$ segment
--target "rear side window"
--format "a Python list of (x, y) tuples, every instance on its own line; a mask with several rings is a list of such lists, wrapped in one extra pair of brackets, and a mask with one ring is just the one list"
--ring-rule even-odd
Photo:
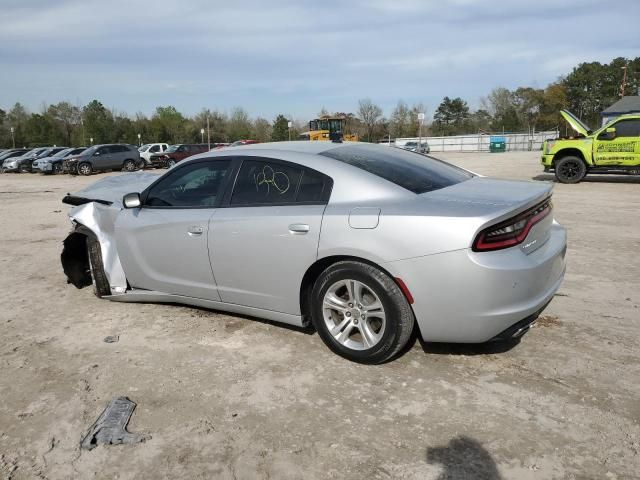
[(346, 163), (391, 182), (414, 193), (419, 194), (444, 188), (472, 178), (472, 174), (464, 170), (433, 158), (393, 147), (370, 145), (361, 145), (359, 146), (342, 146), (322, 152), (321, 155)]
[(238, 174), (231, 200), (232, 205), (271, 204), (294, 203), (298, 185), (302, 172), (301, 168), (282, 164), (275, 162), (252, 160), (245, 160)]
[(296, 199), (297, 202), (318, 202), (323, 200), (331, 186), (329, 181), (325, 176), (310, 170), (304, 170), (302, 176)]

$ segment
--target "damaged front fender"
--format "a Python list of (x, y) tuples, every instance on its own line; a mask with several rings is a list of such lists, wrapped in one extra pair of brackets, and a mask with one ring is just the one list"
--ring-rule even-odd
[(127, 280), (118, 255), (115, 239), (115, 223), (122, 206), (121, 199), (124, 194), (137, 191), (141, 191), (158, 178), (158, 174), (140, 173), (127, 174), (104, 178), (74, 195), (68, 195), (63, 199), (64, 203), (75, 205), (69, 212), (69, 217), (75, 227), (64, 241), (61, 259), (63, 270), (69, 282), (79, 289), (92, 284), (87, 247), (87, 237), (92, 236), (100, 243), (104, 271), (113, 294), (124, 293), (127, 288)]

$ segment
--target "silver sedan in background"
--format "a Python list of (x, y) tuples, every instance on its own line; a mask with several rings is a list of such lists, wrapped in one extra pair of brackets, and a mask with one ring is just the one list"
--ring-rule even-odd
[(137, 172), (109, 178), (66, 198), (74, 228), (66, 240), (61, 262), (70, 282), (80, 288), (93, 283), (96, 294), (113, 301), (180, 303), (259, 317), (298, 326), (312, 325), (330, 349), (348, 359), (364, 363), (382, 363), (396, 356), (407, 343), (415, 327), (424, 341), (477, 343), (519, 337), (526, 332), (560, 287), (565, 271), (566, 233), (552, 218), (552, 184), (484, 178), (438, 160), (399, 149), (360, 143), (285, 142), (253, 145), (209, 152), (187, 159), (161, 176)]

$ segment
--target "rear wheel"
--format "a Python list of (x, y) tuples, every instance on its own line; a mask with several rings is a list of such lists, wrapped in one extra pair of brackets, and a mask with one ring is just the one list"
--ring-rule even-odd
[(369, 364), (378, 364), (392, 359), (408, 343), (414, 324), (414, 315), (405, 297), (395, 281), (385, 273), (370, 265), (353, 261), (343, 261), (332, 265), (321, 274), (314, 286), (312, 293), (312, 322), (325, 344), (334, 352), (352, 361)]
[(94, 288), (94, 293), (99, 299), (103, 296), (111, 294), (110, 286), (105, 273), (102, 258), (100, 242), (94, 238), (88, 237), (87, 240), (87, 247), (90, 270)]
[(79, 165), (78, 164), (77, 170), (78, 174), (82, 175), (87, 176), (91, 174), (93, 170), (91, 164), (87, 162), (84, 162)]
[(52, 173), (54, 174), (58, 174), (62, 173), (63, 169), (62, 163), (56, 163), (52, 165)]
[(567, 156), (558, 161), (555, 166), (555, 173), (556, 177), (561, 183), (574, 184), (579, 182), (586, 176), (586, 166), (581, 158), (572, 156)]
[(124, 161), (123, 166), (123, 170), (130, 172), (137, 170), (137, 166), (135, 161), (131, 159), (129, 159)]

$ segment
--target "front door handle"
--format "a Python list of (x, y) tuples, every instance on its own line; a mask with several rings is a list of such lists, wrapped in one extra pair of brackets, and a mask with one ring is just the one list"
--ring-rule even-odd
[(200, 226), (192, 226), (188, 228), (188, 235), (191, 236), (198, 236), (202, 235), (204, 231), (204, 227)]
[(289, 225), (289, 232), (293, 234), (305, 234), (309, 232), (310, 228), (311, 227), (307, 224), (293, 224)]

